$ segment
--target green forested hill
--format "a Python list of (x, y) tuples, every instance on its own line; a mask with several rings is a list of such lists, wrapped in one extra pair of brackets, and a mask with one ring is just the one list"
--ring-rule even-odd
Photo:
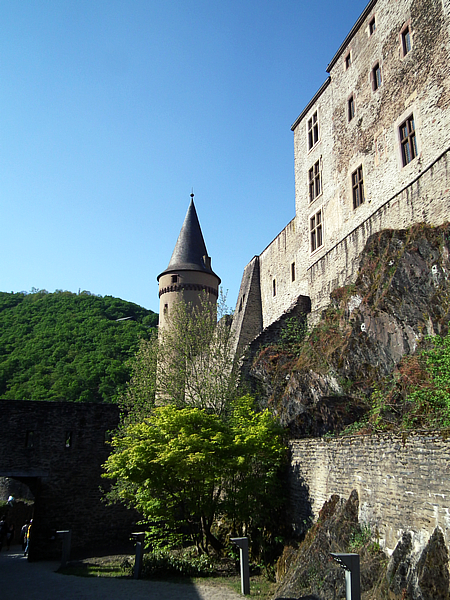
[(157, 325), (158, 315), (135, 304), (108, 296), (101, 297), (85, 292), (78, 294), (59, 291), (50, 294), (44, 290), (33, 293), (10, 293), (0, 292), (0, 398), (22, 400), (59, 400), (97, 402), (112, 402), (129, 377), (128, 360), (137, 349), (140, 338), (148, 338), (152, 327)]

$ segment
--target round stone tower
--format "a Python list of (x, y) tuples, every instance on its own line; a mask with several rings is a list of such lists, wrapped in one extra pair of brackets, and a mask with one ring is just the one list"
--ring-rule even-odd
[(211, 259), (208, 255), (193, 200), (194, 194), (192, 193), (189, 207), (171, 258), (168, 267), (158, 276), (160, 304), (159, 327), (164, 328), (173, 305), (181, 300), (194, 306), (199, 305), (202, 294), (206, 293), (206, 298), (212, 303), (216, 304), (221, 280), (211, 269)]

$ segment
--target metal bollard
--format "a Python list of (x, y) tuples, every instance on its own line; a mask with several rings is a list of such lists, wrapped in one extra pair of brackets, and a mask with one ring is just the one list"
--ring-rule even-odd
[(240, 551), (240, 560), (241, 582), (241, 593), (244, 595), (249, 595), (250, 593), (249, 561), (248, 541), (248, 537), (242, 537), (240, 538), (230, 538), (230, 541), (234, 544), (239, 547)]
[(71, 541), (71, 530), (62, 530), (55, 533), (62, 538), (62, 551), (61, 568), (65, 568), (69, 560), (70, 555)]
[(142, 567), (143, 551), (143, 547), (145, 536), (145, 532), (135, 532), (137, 533), (132, 533), (132, 535), (136, 541), (135, 558), (135, 562), (133, 574), (133, 579), (139, 579), (141, 575)]
[(345, 569), (346, 591), (346, 600), (361, 600), (360, 585), (360, 558), (358, 554), (352, 553), (330, 553), (332, 557), (341, 567)]

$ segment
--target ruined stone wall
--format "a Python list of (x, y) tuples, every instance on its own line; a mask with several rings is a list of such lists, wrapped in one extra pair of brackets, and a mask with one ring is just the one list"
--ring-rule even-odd
[(403, 438), (399, 435), (385, 434), (366, 436), (350, 436), (332, 439), (310, 439), (291, 442), (292, 459), (291, 472), (292, 513), (295, 526), (301, 530), (311, 517), (316, 518), (323, 504), (333, 493), (347, 498), (353, 489), (357, 490), (360, 501), (360, 521), (370, 524), (372, 531), (378, 533), (380, 543), (388, 552), (392, 552), (404, 531), (413, 531), (416, 548), (424, 546), (437, 526), (442, 528), (446, 544), (450, 545), (450, 518), (449, 509), (450, 487), (450, 441), (438, 433), (416, 433)]
[(260, 284), (260, 278), (259, 257), (255, 256), (252, 260), (245, 268), (240, 287), (236, 309), (234, 313), (232, 325), (232, 331), (234, 347), (234, 355), (240, 356), (241, 352), (254, 338), (258, 336), (262, 329), (262, 314)]

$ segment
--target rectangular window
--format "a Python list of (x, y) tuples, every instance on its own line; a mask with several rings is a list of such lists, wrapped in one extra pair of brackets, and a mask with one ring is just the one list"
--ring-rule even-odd
[(373, 91), (376, 91), (381, 86), (382, 80), (381, 73), (381, 69), (379, 63), (377, 63), (372, 70), (372, 83)]
[(320, 159), (309, 170), (308, 178), (309, 182), (309, 194), (310, 202), (314, 201), (320, 194), (322, 190), (321, 189), (321, 178)]
[(291, 281), (294, 282), (295, 280), (295, 262), (291, 263)]
[(65, 440), (65, 447), (67, 448), (71, 448), (72, 444), (72, 433), (71, 431), (67, 431), (66, 433)]
[(363, 170), (361, 165), (352, 175), (352, 187), (353, 205), (354, 210), (364, 202), (364, 191)]
[(308, 121), (308, 149), (310, 149), (317, 143), (319, 138), (318, 129), (318, 121), (317, 110)]
[(276, 281), (277, 280), (273, 279), (273, 296), (276, 296)]
[(376, 21), (374, 16), (369, 23), (369, 34), (372, 35), (375, 33), (376, 29)]
[(411, 44), (411, 40), (410, 29), (408, 25), (406, 28), (404, 28), (401, 34), (402, 48), (402, 55), (403, 57), (408, 53), (410, 52), (412, 47)]
[(353, 94), (349, 99), (348, 102), (348, 121), (350, 121), (354, 118), (355, 114), (355, 102)]
[(173, 284), (178, 282), (178, 276), (176, 275), (172, 275), (171, 278), (171, 283)]
[(351, 52), (348, 52), (348, 53), (345, 58), (345, 69), (347, 70), (350, 66), (352, 63), (351, 56)]
[(321, 210), (314, 215), (310, 218), (310, 232), (311, 252), (315, 251), (318, 248), (323, 245), (322, 214)]
[(417, 149), (417, 143), (416, 139), (414, 119), (412, 114), (405, 122), (400, 125), (400, 136), (403, 166), (405, 166), (411, 162), (418, 154)]

